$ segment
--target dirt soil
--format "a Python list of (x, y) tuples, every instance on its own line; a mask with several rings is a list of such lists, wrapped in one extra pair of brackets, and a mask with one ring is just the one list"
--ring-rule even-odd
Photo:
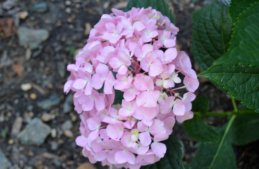
[[(2, 22), (9, 26), (6, 33), (3, 29), (0, 38), (0, 150), (5, 154), (6, 158), (10, 161), (12, 169), (30, 169), (34, 168), (45, 169), (59, 168), (70, 169), (74, 168), (85, 169), (95, 168), (100, 169), (107, 168), (98, 163), (91, 166), (86, 158), (81, 155), (81, 148), (76, 146), (75, 139), (79, 134), (79, 126), (80, 122), (77, 114), (73, 109), (73, 107), (69, 108), (71, 101), (66, 94), (63, 93), (63, 86), (69, 74), (66, 70), (66, 65), (74, 62), (74, 57), (78, 49), (82, 48), (86, 43), (90, 28), (96, 24), (102, 14), (111, 12), (111, 8), (114, 7), (124, 9), (126, 2), (125, 0), (49, 0), (43, 1), (39, 0), (23, 0), (15, 4), (9, 9), (0, 10), (0, 31)], [(191, 48), (191, 35), (192, 27), (191, 16), (192, 12), (211, 2), (211, 0), (168, 0), (169, 5), (174, 11), (176, 18), (176, 24), (180, 29), (178, 36), (178, 46), (192, 57)], [(18, 136), (28, 123), (36, 117), (43, 120), (51, 129), (51, 133), (40, 146), (30, 145), (24, 145), (18, 140)], [(210, 111), (219, 112), (232, 110), (231, 101), (229, 96), (213, 86), (212, 84), (204, 79), (200, 79), (201, 84), (196, 94), (199, 96), (207, 96), (210, 100)], [(259, 168), (259, 158), (258, 154), (259, 150), (258, 141), (249, 145), (241, 147), (234, 147), (238, 168), (243, 169), (254, 169)], [(30, 49), (29, 46), (19, 44), (19, 39), (16, 32), (20, 27), (24, 27), (34, 29), (44, 29), (48, 31), (49, 35), (48, 39), (40, 43), (36, 49)], [(184, 165), (188, 164), (195, 155), (196, 151), (194, 147), (196, 142), (185, 133), (181, 125), (179, 124), (175, 126), (173, 134), (185, 145)], [(209, 117), (205, 120), (210, 124), (216, 126), (221, 126), (228, 121), (226, 118), (219, 118)], [(58, 96), (47, 104), (52, 108), (43, 110), (39, 105), (40, 101), (48, 99), (51, 96)], [(35, 4), (44, 3), (43, 5), (35, 9)], [(6, 17), (15, 22), (6, 23)], [(20, 11), (28, 11), (28, 16), (24, 17), (25, 13)], [(193, 64), (197, 72), (199, 72), (198, 66)], [(36, 133), (34, 137), (38, 137), (42, 133)], [(0, 4), (7, 1), (8, 0), (0, 0)], [(20, 13), (20, 17), (16, 14), (18, 10)], [(30, 83), (29, 87), (25, 85), (26, 83)], [(46, 10), (44, 4), (48, 5)], [(69, 107), (64, 108), (64, 104)], [(64, 113), (65, 109), (69, 112)], [(55, 102), (55, 105), (50, 105)]]

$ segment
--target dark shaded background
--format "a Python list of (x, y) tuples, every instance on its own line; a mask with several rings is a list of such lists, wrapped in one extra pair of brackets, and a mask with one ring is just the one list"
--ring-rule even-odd
[[(76, 146), (74, 140), (79, 134), (79, 118), (77, 114), (73, 109), (71, 95), (65, 95), (63, 92), (63, 86), (66, 80), (69, 75), (66, 71), (66, 65), (74, 62), (74, 57), (78, 49), (82, 48), (86, 43), (90, 29), (97, 23), (103, 13), (110, 13), (112, 7), (123, 9), (127, 2), (123, 0), (48, 0), (44, 1), (38, 0), (0, 0), (0, 165), (3, 169), (4, 163), (12, 169), (27, 169), (38, 168), (42, 169), (63, 168), (69, 169), (74, 168), (82, 169), (103, 168), (100, 164), (91, 165), (86, 158), (82, 157), (81, 152), (81, 148)], [(180, 29), (178, 36), (178, 48), (187, 52), (192, 59), (191, 48), (191, 35), (192, 27), (191, 16), (192, 12), (211, 2), (211, 0), (167, 0), (174, 12), (176, 17), (176, 24)], [(195, 94), (207, 96), (210, 100), (210, 111), (219, 112), (227, 111), (232, 109), (230, 97), (216, 88), (205, 79), (200, 79), (201, 86)], [(242, 147), (234, 147), (238, 167), (243, 169), (254, 169), (259, 168), (258, 146), (258, 142)], [(183, 144), (185, 148), (184, 164), (188, 164), (195, 154), (196, 150), (194, 146), (196, 142), (193, 139), (186, 135), (181, 125), (176, 125), (173, 133)], [(30, 29), (26, 31), (30, 34), (29, 39), (34, 46), (39, 41), (37, 48), (33, 49), (19, 41), (19, 38), (26, 33), (17, 31), (22, 27)], [(228, 120), (225, 118), (218, 118), (210, 117), (206, 119), (208, 124), (217, 126), (221, 126)], [(24, 127), (37, 117), (46, 124), (44, 129), (40, 123), (28, 130)], [(34, 30), (42, 29), (50, 34), (45, 41), (44, 33), (34, 32)], [(33, 136), (24, 142), (19, 141), (19, 136), (22, 140), (31, 131)], [(34, 138), (38, 138), (39, 145), (28, 145)], [(193, 65), (198, 74), (200, 71), (198, 67), (195, 63)], [(3, 161), (5, 155), (9, 162)], [(46, 139), (43, 133), (47, 133)]]

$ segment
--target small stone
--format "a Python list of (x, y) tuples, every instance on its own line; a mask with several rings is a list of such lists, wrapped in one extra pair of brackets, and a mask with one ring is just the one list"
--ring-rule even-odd
[(86, 163), (88, 162), (84, 163), (77, 167), (77, 169), (97, 169), (90, 163)]
[(85, 32), (84, 33), (86, 36), (89, 35), (90, 32), (92, 28), (91, 24), (88, 22), (85, 24)]
[(25, 129), (20, 133), (19, 133), (18, 137), (20, 140), (22, 144), (29, 145), (34, 145), (38, 146), (42, 145), (46, 138), (50, 133), (51, 132), (51, 128), (47, 125), (42, 122), (39, 118), (35, 118), (27, 125), (26, 125)]
[(4, 118), (5, 119), (3, 114), (1, 114), (0, 117), (0, 122), (4, 122)]
[(70, 138), (73, 137), (73, 134), (71, 130), (65, 130), (64, 133), (65, 136)]
[(70, 120), (67, 120), (67, 121), (63, 123), (61, 127), (63, 131), (68, 130), (72, 128), (72, 124)]
[(27, 18), (28, 14), (28, 12), (26, 11), (22, 11), (20, 12), (19, 13), (19, 17), (20, 19), (24, 19)]
[(50, 113), (46, 113), (42, 115), (41, 118), (42, 121), (47, 122), (53, 119), (54, 119), (54, 115), (48, 114)]
[(57, 167), (60, 167), (62, 163), (57, 159), (56, 160), (55, 158), (54, 163)]
[(72, 122), (75, 122), (77, 120), (77, 116), (72, 113), (70, 113), (71, 118)]
[(19, 39), (19, 44), (22, 46), (27, 45), (29, 46), (31, 50), (38, 48), (41, 43), (42, 42), (46, 40), (49, 36), (49, 32), (47, 30), (43, 29), (39, 29), (37, 30), (31, 29), (24, 27), (20, 27), (17, 32)]
[(38, 97), (37, 96), (35, 93), (31, 93), (30, 96), (31, 99), (34, 100)]
[(13, 145), (14, 144), (14, 140), (12, 139), (11, 138), (8, 142), (9, 145)]
[(56, 129), (52, 129), (51, 131), (51, 135), (54, 139), (57, 135), (57, 130)]
[(71, 5), (71, 1), (66, 1), (65, 4), (67, 5)]
[(44, 110), (49, 110), (60, 103), (60, 99), (58, 95), (53, 95), (48, 98), (42, 101), (37, 102), (37, 106), (43, 109)]
[(22, 125), (23, 119), (24, 118), (18, 117), (14, 120), (16, 121), (13, 123), (11, 134), (12, 137), (16, 137), (19, 133), (21, 129)]
[(55, 151), (56, 150), (58, 149), (58, 144), (55, 142), (51, 142), (51, 150)]
[(23, 84), (19, 87), (21, 87), (21, 90), (26, 91), (30, 90), (32, 87), (31, 83), (26, 83), (24, 84)]
[(66, 98), (64, 103), (63, 106), (63, 112), (65, 113), (69, 113), (72, 109), (73, 98), (73, 94), (71, 92)]
[(10, 168), (12, 164), (10, 162), (6, 157), (2, 151), (1, 150), (0, 148), (0, 159), (1, 169), (9, 169), (9, 166)]
[(61, 78), (62, 76), (62, 78), (65, 77), (66, 70), (64, 62), (58, 62), (57, 65), (58, 72)]
[(35, 12), (42, 13), (46, 12), (48, 8), (46, 2), (42, 2), (38, 3), (33, 6), (32, 5), (31, 11)]
[(65, 11), (66, 13), (70, 14), (71, 12), (71, 8), (66, 8)]

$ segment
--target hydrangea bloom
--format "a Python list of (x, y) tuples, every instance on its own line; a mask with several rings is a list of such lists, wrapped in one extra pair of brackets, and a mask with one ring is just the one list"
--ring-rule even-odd
[[(75, 110), (80, 114), (81, 120), (80, 130), (81, 134), (76, 140), (77, 145), (83, 147), (83, 155), (89, 158), (92, 163), (99, 161), (104, 165), (122, 167), (133, 169), (137, 169), (142, 166), (154, 163), (164, 157), (167, 147), (161, 142), (167, 139), (172, 132), (175, 121), (182, 122), (193, 117), (192, 106), (191, 102), (196, 98), (193, 92), (197, 89), (199, 84), (196, 73), (191, 67), (191, 63), (189, 57), (183, 52), (178, 52), (175, 47), (178, 29), (167, 17), (163, 16), (160, 12), (150, 8), (145, 9), (134, 8), (127, 12), (114, 9), (111, 15), (104, 14), (99, 21), (90, 32), (90, 36), (86, 45), (79, 53), (76, 58), (76, 63), (68, 65), (67, 69), (72, 73), (65, 85), (63, 90), (67, 93), (71, 90), (75, 92), (74, 97)], [(112, 106), (115, 98), (115, 89), (124, 92), (122, 103), (115, 108)], [(102, 93), (97, 92), (103, 87)], [(177, 92), (181, 90), (181, 94)]]

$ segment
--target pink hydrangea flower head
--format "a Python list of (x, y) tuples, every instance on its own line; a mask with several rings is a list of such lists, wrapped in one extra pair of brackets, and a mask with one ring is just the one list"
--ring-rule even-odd
[[(193, 117), (192, 106), (192, 102), (196, 97), (194, 93), (199, 85), (196, 73), (192, 68), (190, 59), (186, 53), (176, 49), (176, 40), (178, 29), (168, 18), (152, 8), (132, 8), (129, 12), (124, 12), (113, 8), (113, 14), (104, 14), (91, 31), (87, 43), (76, 57), (76, 63), (68, 65), (67, 69), (71, 74), (64, 86), (64, 92), (67, 93), (71, 90), (75, 92), (73, 97), (74, 101), (75, 109), (80, 115), (81, 121), (80, 129), (81, 135), (77, 137), (76, 141), (77, 145), (83, 147), (83, 155), (89, 158), (90, 162), (100, 162), (104, 165), (136, 169), (156, 162), (163, 158), (166, 152), (167, 148), (163, 142), (171, 135), (176, 121), (180, 123)], [(113, 104), (116, 96), (116, 91), (123, 92), (123, 98), (120, 104), (116, 105)]]

